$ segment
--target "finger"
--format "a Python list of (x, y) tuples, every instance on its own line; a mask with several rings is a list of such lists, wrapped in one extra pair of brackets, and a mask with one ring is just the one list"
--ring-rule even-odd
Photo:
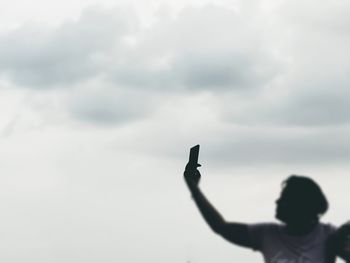
[(187, 178), (190, 177), (191, 173), (189, 170), (185, 170), (184, 172), (184, 176)]

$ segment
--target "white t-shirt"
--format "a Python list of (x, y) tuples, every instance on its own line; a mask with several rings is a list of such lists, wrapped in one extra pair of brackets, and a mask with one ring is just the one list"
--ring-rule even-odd
[(326, 242), (328, 238), (336, 229), (333, 225), (320, 223), (308, 234), (300, 237), (287, 235), (285, 232), (285, 227), (286, 226), (274, 223), (263, 223), (259, 224), (254, 224), (248, 225), (249, 234), (253, 244), (253, 249), (261, 252), (262, 253), (266, 263), (328, 263), (331, 259), (326, 254)]

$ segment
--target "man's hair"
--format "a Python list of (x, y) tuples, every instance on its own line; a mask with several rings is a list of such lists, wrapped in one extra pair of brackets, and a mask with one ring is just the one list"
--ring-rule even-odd
[(315, 217), (319, 218), (322, 215), (328, 211), (329, 205), (326, 197), (321, 188), (315, 181), (308, 177), (295, 175), (292, 175), (283, 182), (284, 189), (283, 190), (285, 196), (284, 197), (290, 200), (293, 200), (294, 205), (299, 207), (300, 211), (306, 216)]

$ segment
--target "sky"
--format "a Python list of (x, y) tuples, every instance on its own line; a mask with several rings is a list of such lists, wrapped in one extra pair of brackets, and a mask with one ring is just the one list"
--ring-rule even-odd
[(274, 221), (274, 211), (282, 181), (292, 174), (308, 175), (319, 183), (330, 201), (330, 210), (321, 220), (338, 225), (348, 220), (348, 199), (350, 144), (350, 79), (350, 14), (350, 2), (343, 0), (332, 1), (240, 0), (147, 0), (139, 1), (81, 0), (61, 1), (45, 0), (2, 0), (0, 13), (0, 260), (4, 262), (50, 263), (135, 262), (154, 263), (263, 262), (259, 253), (233, 246), (212, 232), (202, 219), (193, 202), (182, 178), (190, 146), (201, 144), (200, 158), (202, 178), (200, 188), (228, 221), (252, 223)]

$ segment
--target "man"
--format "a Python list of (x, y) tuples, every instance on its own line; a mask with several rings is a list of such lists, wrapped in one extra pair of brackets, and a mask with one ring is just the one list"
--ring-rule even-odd
[(344, 226), (338, 230), (331, 225), (320, 222), (320, 218), (328, 209), (328, 202), (320, 187), (311, 179), (307, 177), (293, 175), (283, 182), (281, 195), (276, 202), (276, 218), (284, 224), (271, 223), (249, 224), (233, 222), (227, 222), (220, 214), (210, 203), (200, 189), (198, 185), (201, 176), (196, 167), (192, 167), (188, 164), (186, 167), (184, 174), (185, 181), (200, 212), (212, 230), (228, 241), (239, 246), (253, 249), (261, 252), (266, 263), (330, 263), (335, 262), (336, 255), (340, 256), (349, 263), (350, 263), (350, 252), (346, 250), (346, 239), (349, 235), (350, 231), (350, 227)]

